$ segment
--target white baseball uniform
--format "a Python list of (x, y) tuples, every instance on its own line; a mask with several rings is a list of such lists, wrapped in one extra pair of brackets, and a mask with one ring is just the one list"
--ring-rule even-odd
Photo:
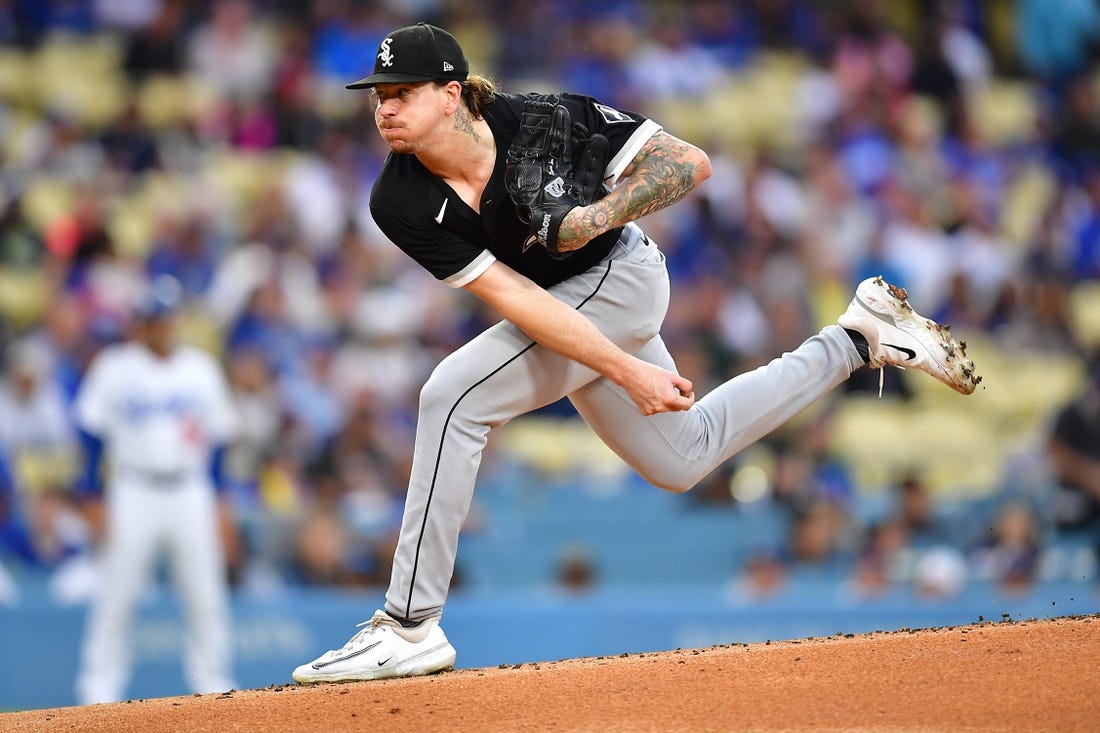
[(218, 528), (216, 492), (209, 472), (214, 448), (230, 441), (238, 426), (223, 370), (208, 353), (182, 345), (163, 359), (138, 342), (129, 342), (107, 347), (92, 362), (75, 400), (76, 418), (81, 428), (102, 440), (109, 469), (106, 492), (107, 533), (102, 551), (103, 578), (90, 612), (77, 682), (77, 698), (82, 704), (123, 699), (131, 668), (130, 629), (136, 606), (163, 551), (180, 597), (188, 628), (185, 645), (184, 672), (188, 685), (197, 693), (232, 689), (228, 597), (224, 558)]

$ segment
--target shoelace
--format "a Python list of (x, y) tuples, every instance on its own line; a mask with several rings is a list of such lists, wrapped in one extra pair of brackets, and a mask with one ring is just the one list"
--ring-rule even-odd
[[(878, 369), (880, 375), (878, 396), (880, 400), (883, 394), (884, 380), (884, 375), (885, 367), (881, 365)], [(898, 365), (893, 365), (898, 369), (904, 371), (905, 367)]]
[(352, 636), (339, 651), (340, 653), (348, 651), (357, 644), (365, 637), (371, 635), (379, 628), (386, 625), (392, 625), (392, 623), (381, 617), (375, 617), (371, 618), (356, 625), (356, 628), (362, 629)]

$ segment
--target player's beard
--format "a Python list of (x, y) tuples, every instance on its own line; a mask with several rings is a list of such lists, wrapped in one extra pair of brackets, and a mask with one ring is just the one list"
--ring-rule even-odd
[[(415, 154), (420, 146), (415, 142), (403, 137), (391, 136), (386, 136), (384, 129), (380, 127), (379, 132), (383, 139), (390, 147), (393, 152), (408, 154)], [(406, 128), (389, 128), (400, 131)]]
[(391, 142), (390, 143), (390, 147), (393, 152), (404, 154), (414, 154), (418, 148), (415, 144), (408, 141), (400, 140), (396, 140)]

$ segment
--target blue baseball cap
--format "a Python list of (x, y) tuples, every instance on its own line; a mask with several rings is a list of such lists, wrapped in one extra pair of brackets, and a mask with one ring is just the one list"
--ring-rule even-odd
[(175, 314), (181, 307), (183, 300), (182, 284), (174, 277), (166, 274), (158, 276), (151, 281), (146, 291), (139, 301), (135, 310), (135, 316), (140, 320), (149, 320), (168, 317)]

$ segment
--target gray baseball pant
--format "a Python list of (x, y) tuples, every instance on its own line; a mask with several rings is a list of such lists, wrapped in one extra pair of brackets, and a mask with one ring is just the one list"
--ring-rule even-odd
[[(442, 360), (422, 389), (411, 476), (385, 609), (396, 618), (416, 621), (441, 613), (454, 568), (460, 531), (470, 508), (481, 458), (489, 430), (567, 395), (579, 413), (600, 438), (647, 481), (661, 488), (679, 492), (689, 489), (731, 456), (774, 430), (849, 377), (863, 362), (847, 334), (838, 326), (830, 325), (795, 349), (754, 370), (739, 375), (698, 399), (690, 410), (642, 416), (626, 392), (590, 368), (538, 345), (508, 321), (500, 322)], [(634, 225), (629, 225), (606, 260), (549, 290), (555, 297), (576, 307), (621, 349), (674, 372), (675, 364), (658, 331), (668, 308), (670, 287), (663, 253)]]

